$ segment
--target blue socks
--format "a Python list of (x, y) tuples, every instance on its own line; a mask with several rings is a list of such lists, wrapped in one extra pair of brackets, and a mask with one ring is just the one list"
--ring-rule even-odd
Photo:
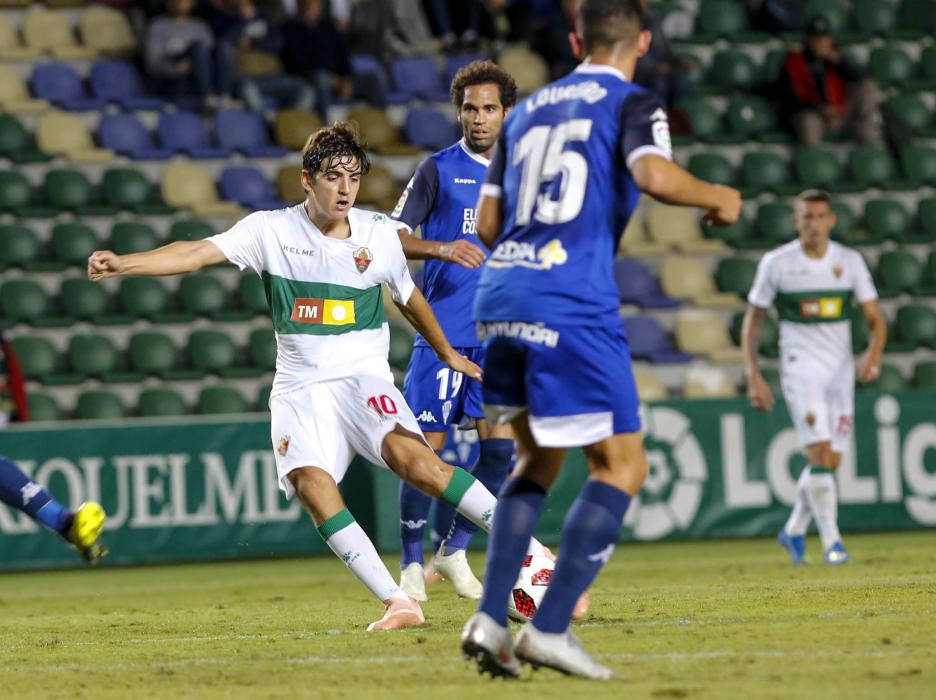
[(432, 544), (433, 552), (437, 551), (442, 541), (450, 530), (457, 512), (448, 505), (436, 499), (433, 512), (433, 526), (430, 533), (430, 537)]
[(399, 493), (400, 513), (400, 532), (402, 547), (401, 568), (405, 568), (409, 564), (415, 562), (424, 564), (423, 549), (423, 541), (424, 531), (432, 498), (401, 480)]
[(487, 614), (499, 624), (507, 626), (507, 606), (510, 592), (516, 580), (535, 529), (546, 494), (542, 486), (522, 477), (513, 477), (504, 486), (500, 494), (488, 543), (486, 571), (482, 597), (478, 610)]
[(0, 501), (1, 501), (26, 513), (31, 517), (64, 536), (71, 522), (71, 514), (68, 509), (53, 499), (49, 493), (34, 482), (8, 458), (0, 456)]
[[(563, 633), (568, 628), (574, 606), (582, 593), (586, 591), (610, 557), (619, 538), (623, 519), (631, 499), (627, 493), (605, 483), (590, 480), (586, 483), (566, 517), (561, 537), (560, 552), (550, 584), (532, 622), (538, 631), (549, 633)], [(498, 508), (495, 525), (499, 523), (500, 513)]]
[[(497, 438), (492, 438), (481, 441), (479, 459), (473, 471), (473, 476), (493, 494), (497, 494), (503, 484), (510, 469), (514, 453), (514, 444), (511, 439)], [(445, 541), (444, 555), (449, 555), (458, 550), (465, 550), (479, 527), (463, 516), (456, 515)]]

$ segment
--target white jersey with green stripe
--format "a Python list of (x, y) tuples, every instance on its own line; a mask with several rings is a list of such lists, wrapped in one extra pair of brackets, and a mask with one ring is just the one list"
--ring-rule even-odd
[(403, 226), (384, 215), (353, 208), (349, 211), (350, 237), (343, 239), (327, 237), (313, 224), (302, 204), (279, 210), (254, 212), (225, 232), (208, 238), (228, 259), (242, 270), (250, 268), (263, 279), (277, 341), (277, 356), (273, 395), (281, 394), (312, 383), (367, 373), (392, 378), (388, 361), (389, 329), (384, 312), (381, 285), (386, 282), (395, 301), (405, 304), (415, 288), (396, 230)]
[(854, 301), (860, 304), (877, 299), (877, 294), (871, 275), (863, 258), (858, 252), (834, 242), (830, 242), (824, 256), (818, 259), (807, 256), (798, 239), (767, 253), (759, 263), (754, 283), (748, 297), (749, 304), (763, 308), (776, 306), (780, 321), (780, 349), (784, 359), (800, 355), (814, 359), (832, 369), (852, 359), (851, 320)]

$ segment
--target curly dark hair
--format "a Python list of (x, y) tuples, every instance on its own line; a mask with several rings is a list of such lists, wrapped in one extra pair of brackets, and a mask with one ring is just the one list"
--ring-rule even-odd
[(351, 164), (355, 159), (360, 164), (360, 175), (367, 175), (371, 166), (369, 158), (360, 140), (357, 124), (353, 122), (336, 122), (331, 126), (322, 128), (310, 135), (302, 151), (302, 169), (313, 175), (321, 170), (343, 164)]
[(464, 95), (466, 87), (489, 83), (499, 85), (500, 100), (505, 110), (513, 107), (517, 101), (517, 85), (512, 76), (492, 61), (485, 60), (473, 62), (459, 69), (453, 79), (451, 86), (451, 99), (456, 108), (460, 108), (464, 99)]

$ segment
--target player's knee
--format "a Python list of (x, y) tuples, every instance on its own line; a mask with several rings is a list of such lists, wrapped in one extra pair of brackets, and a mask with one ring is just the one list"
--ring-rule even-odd
[(313, 467), (302, 467), (290, 471), (288, 475), (290, 482), (297, 493), (306, 500), (311, 499), (314, 494), (321, 494), (337, 487), (333, 478), (323, 470)]

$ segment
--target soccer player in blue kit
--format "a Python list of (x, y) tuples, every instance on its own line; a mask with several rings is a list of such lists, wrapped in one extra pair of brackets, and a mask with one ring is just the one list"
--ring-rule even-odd
[[(476, 243), (475, 208), (493, 148), (505, 117), (517, 100), (517, 85), (510, 75), (491, 61), (476, 61), (460, 69), (452, 80), (451, 95), (464, 136), (452, 146), (430, 156), (420, 164), (391, 216), (410, 228), (400, 230), (401, 243), (408, 259), (425, 259), (423, 292), (453, 347), (480, 364), (480, 348), (471, 311), (481, 267), (487, 254)], [(404, 395), (432, 449), (442, 452), (450, 426), (475, 421), (480, 439), (480, 455), (472, 474), (495, 495), (506, 477), (513, 458), (514, 445), (509, 425), (490, 426), (483, 416), (480, 382), (449, 370), (422, 337), (417, 336), (404, 383)], [(400, 495), (402, 554), (400, 588), (418, 601), (426, 601), (422, 544), (431, 498), (407, 484), (401, 484)], [(457, 515), (432, 561), (435, 571), (451, 581), (460, 597), (479, 599), (482, 587), (469, 566), (464, 552), (478, 526)], [(410, 235), (419, 226), (422, 238)]]
[[(641, 31), (641, 0), (583, 0), (578, 4), (573, 49), (584, 62), (569, 75), (540, 89), (515, 107), (505, 122), (482, 190), (477, 223), (478, 237), (494, 251), (483, 269), (475, 302), (475, 318), (485, 354), (483, 397), (487, 418), (494, 424), (512, 423), (519, 451), (516, 470), (501, 491), (490, 536), (483, 593), (478, 610), (464, 627), (461, 651), (491, 675), (519, 676), (520, 661), (591, 679), (610, 679), (612, 671), (594, 661), (568, 629), (574, 605), (612, 555), (627, 508), (648, 470), (643, 449), (637, 396), (612, 268), (619, 239), (642, 191), (666, 203), (702, 207), (710, 224), (728, 224), (738, 219), (742, 201), (737, 190), (700, 181), (671, 161), (668, 119), (658, 98), (630, 82), (637, 62), (650, 45), (650, 32)], [(534, 615), (512, 642), (506, 623), (507, 601), (546, 496), (570, 447), (584, 447), (590, 475), (567, 515), (561, 535), (559, 555), (549, 588)]]

